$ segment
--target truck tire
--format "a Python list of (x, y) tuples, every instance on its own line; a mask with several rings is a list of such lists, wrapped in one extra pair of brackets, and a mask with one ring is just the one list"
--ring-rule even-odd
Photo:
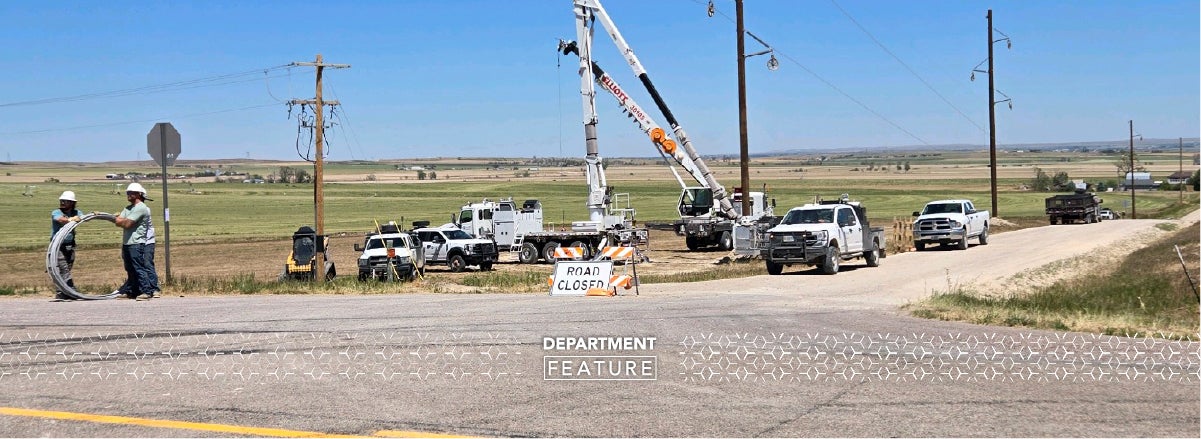
[(1091, 224), (1096, 222), (1093, 214), (1088, 214), (1086, 218), (1086, 224)]
[(359, 272), (358, 276), (358, 280), (359, 282), (363, 282), (366, 281), (367, 277), (367, 274), (364, 272)]
[(781, 275), (783, 268), (783, 264), (775, 263), (770, 261), (766, 261), (766, 269), (769, 275)]
[(484, 262), (480, 264), (480, 267), (482, 271), (491, 271), (493, 268), (493, 262)]
[(727, 231), (723, 231), (720, 236), (719, 245), (722, 250), (728, 251), (734, 249), (733, 240), (731, 232)]
[(868, 267), (878, 267), (880, 264), (880, 254), (884, 251), (879, 247), (879, 243), (873, 240), (874, 246), (874, 250), (864, 252), (864, 258)]
[(554, 255), (554, 250), (560, 246), (559, 242), (551, 241), (545, 244), (542, 249), (542, 255), (543, 259), (549, 263), (554, 263), (558, 260)]
[(831, 275), (836, 274), (839, 270), (839, 265), (841, 261), (840, 251), (835, 245), (828, 248), (827, 253), (821, 265), (821, 269), (824, 274)]
[(982, 245), (988, 245), (988, 234), (989, 230), (987, 226), (986, 226), (978, 237), (979, 244)]
[(455, 273), (463, 271), (466, 265), (463, 257), (459, 254), (451, 255), (448, 261), (448, 267), (450, 271)]
[(925, 243), (923, 242), (915, 242), (915, 247), (916, 251), (920, 252), (925, 250)]
[(1056, 225), (1058, 222), (1058, 218), (1053, 216), (1049, 218), (1049, 223), (1052, 225)]
[(700, 246), (696, 237), (690, 236), (686, 236), (686, 244), (687, 248), (691, 251), (697, 250)]
[(580, 260), (588, 260), (591, 256), (591, 250), (589, 245), (581, 241), (575, 241), (570, 244), (570, 247), (582, 248), (582, 251)]
[(965, 233), (965, 237), (956, 243), (956, 248), (960, 250), (966, 250), (968, 247), (968, 238)]
[(524, 242), (519, 249), (518, 258), (520, 263), (527, 264), (532, 264), (537, 262), (539, 258), (539, 250), (535, 244), (531, 242)]

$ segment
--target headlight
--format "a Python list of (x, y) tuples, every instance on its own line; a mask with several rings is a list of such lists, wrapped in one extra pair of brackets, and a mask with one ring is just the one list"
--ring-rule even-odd
[(361, 267), (367, 267), (369, 264), (369, 260), (365, 258), (360, 258), (362, 259), (358, 259), (358, 266)]
[(814, 232), (813, 236), (820, 242), (826, 242), (828, 238), (828, 232), (824, 230)]
[(775, 238), (775, 234), (773, 233), (767, 233), (767, 238), (769, 241), (774, 239)]
[(410, 264), (412, 259), (408, 256), (403, 256), (398, 259), (398, 263), (402, 265)]
[(950, 220), (950, 224), (952, 228), (960, 228), (964, 225), (960, 222), (955, 220)]

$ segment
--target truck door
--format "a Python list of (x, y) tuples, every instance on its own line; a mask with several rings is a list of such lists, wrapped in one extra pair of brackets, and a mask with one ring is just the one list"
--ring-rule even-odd
[(844, 241), (844, 253), (856, 253), (863, 251), (863, 230), (862, 226), (856, 217), (853, 210), (849, 208), (844, 207), (839, 209), (836, 213), (837, 223), (841, 230)]
[(976, 210), (971, 202), (969, 201), (964, 203), (963, 208), (967, 223), (965, 226), (967, 234), (967, 236), (972, 236), (978, 234), (983, 227), (982, 221), (977, 221), (980, 215), (976, 215)]
[(424, 250), (425, 257), (427, 261), (444, 261), (446, 258), (447, 250), (446, 239), (441, 233), (432, 231), (426, 231), (424, 232), (419, 232)]

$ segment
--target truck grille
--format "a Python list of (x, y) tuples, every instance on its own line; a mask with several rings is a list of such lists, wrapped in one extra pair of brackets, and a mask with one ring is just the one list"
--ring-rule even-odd
[(918, 221), (918, 222), (915, 228), (918, 231), (949, 231), (953, 229), (949, 219), (927, 219)]
[(787, 233), (772, 233), (771, 243), (773, 247), (781, 246), (786, 247), (811, 247), (820, 244), (811, 232), (789, 232)]
[(496, 248), (494, 244), (490, 243), (484, 243), (480, 244), (473, 244), (471, 248), (472, 252), (476, 254), (489, 254), (496, 253)]

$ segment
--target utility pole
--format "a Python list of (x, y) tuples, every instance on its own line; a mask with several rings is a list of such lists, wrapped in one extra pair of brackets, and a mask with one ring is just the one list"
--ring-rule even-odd
[[(988, 56), (986, 60), (979, 63), (973, 70), (971, 80), (975, 79), (975, 72), (987, 73), (989, 85), (989, 107), (990, 167), (991, 215), (995, 217), (1000, 217), (997, 196), (997, 173), (995, 119), (995, 105), (1004, 102), (1009, 102), (1010, 109), (1012, 109), (1012, 99), (1000, 92), (1006, 99), (1001, 101), (996, 101), (994, 93), (1000, 93), (995, 89), (994, 72), (994, 55), (993, 44), (1003, 41), (1007, 42), (1007, 47), (1012, 48), (1012, 42), (1009, 37), (1002, 32), (998, 31), (1004, 38), (994, 41), (992, 19), (992, 10), (988, 9), (986, 16), (987, 20)], [(979, 70), (980, 64), (988, 63), (987, 70)]]
[(749, 171), (749, 153), (747, 124), (745, 53), (745, 34), (743, 7), (743, 0), (736, 0), (736, 22), (738, 62), (737, 66), (739, 123), (740, 134), (740, 192), (742, 200), (742, 214), (748, 216), (751, 212), (751, 205)]
[(1133, 122), (1131, 119), (1129, 122), (1130, 135), (1129, 140), (1129, 148), (1130, 170), (1129, 175), (1131, 198), (1131, 219), (1137, 219), (1135, 190), (1136, 186), (1135, 181), (1135, 161), (1133, 140), (1134, 140)]
[(991, 215), (995, 217), (1000, 217), (1000, 213), (998, 208), (997, 191), (997, 172), (996, 149), (995, 118), (995, 95), (994, 78), (992, 9), (989, 9), (987, 13), (988, 39), (988, 64), (989, 98), (989, 121), (990, 143), (990, 167)]
[[(1182, 179), (1184, 178), (1183, 169), (1183, 139), (1181, 136), (1179, 139), (1179, 170), (1177, 174), (1178, 178)], [(1179, 201), (1181, 203), (1183, 203), (1183, 191), (1185, 182), (1178, 183)]]
[[(322, 95), (322, 79), (324, 67), (337, 68), (349, 68), (350, 64), (325, 64), (321, 54), (316, 54), (316, 62), (292, 62), (290, 66), (316, 66), (316, 84), (315, 99), (309, 100), (293, 99), (290, 104), (313, 105), (315, 112), (315, 119), (314, 132), (316, 152), (314, 167), (314, 192), (316, 239), (316, 244), (320, 250), (324, 250), (324, 225), (323, 204), (324, 200), (323, 189), (323, 159), (324, 127), (323, 106), (328, 105), (339, 105), (339, 101), (324, 101)], [(324, 268), (325, 260), (323, 251), (315, 251), (317, 273), (314, 273), (314, 280), (326, 281)]]

